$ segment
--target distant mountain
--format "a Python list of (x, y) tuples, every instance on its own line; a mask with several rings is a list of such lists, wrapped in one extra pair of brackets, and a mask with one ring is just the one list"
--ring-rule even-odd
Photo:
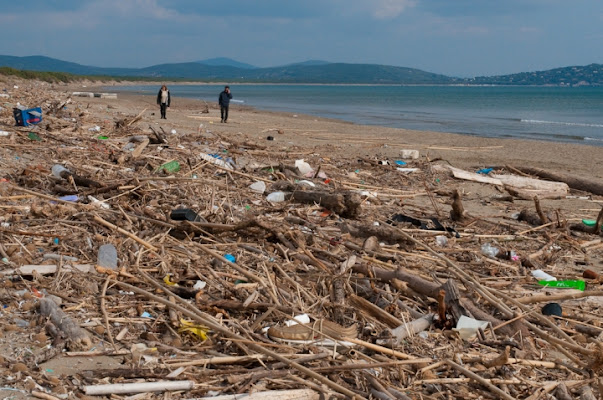
[(196, 61), (196, 63), (202, 64), (210, 66), (226, 66), (239, 68), (246, 69), (254, 69), (259, 68), (250, 64), (239, 62), (235, 60), (228, 58), (222, 57), (217, 58), (213, 58), (199, 61)]
[(462, 79), (411, 68), (373, 64), (330, 63), (325, 61), (313, 60), (276, 67), (260, 68), (225, 58), (220, 58), (194, 62), (156, 65), (143, 68), (106, 68), (82, 65), (41, 56), (17, 57), (0, 55), (0, 65), (22, 70), (58, 72), (65, 72), (77, 75), (107, 76), (127, 78), (148, 78), (162, 80), (188, 80), (208, 82), (223, 81), (234, 82), (344, 84), (367, 84), (438, 85), (545, 85), (568, 86), (603, 86), (603, 64), (558, 68), (546, 71), (528, 72), (508, 75)]
[(295, 83), (370, 84), (442, 84), (459, 83), (458, 79), (409, 68), (369, 64), (358, 64), (330, 63), (318, 61), (303, 62), (286, 66), (265, 68), (246, 68), (224, 65), (208, 65), (204, 63), (195, 62), (157, 65), (143, 68), (106, 68), (87, 66), (63, 61), (41, 56), (22, 57), (0, 56), (0, 65), (18, 69), (38, 71), (65, 72), (80, 75), (102, 75), (118, 77), (140, 77), (166, 80), (171, 79), (180, 79), (204, 81)]
[(136, 70), (125, 68), (105, 68), (89, 66), (84, 66), (80, 64), (64, 61), (44, 56), (32, 56), (20, 57), (0, 55), (0, 66), (4, 66), (24, 70), (39, 71), (62, 72), (81, 75), (103, 75), (126, 76)]
[(307, 60), (307, 61), (288, 64), (284, 65), (287, 66), (309, 66), (324, 65), (329, 64), (331, 63), (327, 61), (317, 60)]
[(478, 77), (468, 80), (470, 83), (481, 84), (508, 85), (535, 85), (574, 86), (603, 86), (603, 64), (591, 64), (586, 66), (572, 66), (559, 68), (543, 71), (529, 72), (525, 72), (507, 75), (487, 77)]

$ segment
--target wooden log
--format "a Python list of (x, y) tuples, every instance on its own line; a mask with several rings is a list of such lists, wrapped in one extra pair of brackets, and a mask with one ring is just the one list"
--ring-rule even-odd
[(347, 296), (348, 299), (354, 307), (361, 311), (363, 310), (377, 319), (382, 322), (389, 326), (390, 328), (394, 328), (404, 324), (403, 322), (378, 306), (374, 304), (362, 297), (352, 294)]
[(545, 179), (566, 183), (570, 188), (588, 192), (598, 195), (603, 195), (603, 182), (600, 182), (583, 178), (555, 172), (553, 172), (537, 168), (529, 167), (514, 167), (519, 171)]
[(332, 193), (320, 191), (294, 191), (291, 197), (296, 201), (307, 204), (318, 204), (339, 215), (345, 218), (357, 218), (361, 211), (361, 198), (359, 194), (352, 192), (348, 192)]
[(161, 381), (159, 382), (148, 382), (132, 383), (112, 384), (98, 385), (84, 386), (84, 393), (89, 396), (94, 396), (112, 394), (143, 393), (146, 392), (159, 392), (170, 391), (189, 390), (194, 388), (194, 381)]
[(55, 302), (47, 298), (42, 298), (40, 301), (40, 314), (50, 319), (51, 322), (66, 336), (68, 347), (74, 350), (87, 350), (92, 346), (92, 342), (86, 331), (79, 327), (79, 325), (71, 318), (64, 313)]
[(399, 229), (385, 225), (375, 226), (377, 225), (359, 223), (345, 222), (340, 225), (340, 228), (343, 233), (350, 233), (353, 237), (367, 238), (373, 236), (377, 237), (381, 241), (383, 241), (389, 244), (403, 244), (407, 247), (411, 244), (404, 235), (400, 234)]
[(243, 395), (239, 394), (233, 395), (224, 395), (218, 396), (197, 398), (196, 400), (235, 400), (244, 398), (246, 400), (317, 400), (320, 398), (320, 394), (311, 389), (292, 389), (294, 390), (267, 391), (252, 393)]
[(463, 205), (461, 199), (461, 195), (458, 189), (454, 189), (452, 196), (453, 201), (452, 205), (452, 209), (450, 212), (451, 219), (454, 221), (461, 221), (464, 217), (465, 213)]
[(434, 298), (436, 298), (440, 289), (440, 285), (426, 280), (408, 272), (400, 268), (394, 271), (386, 270), (378, 268), (369, 268), (367, 265), (357, 264), (353, 268), (354, 272), (361, 273), (367, 276), (372, 276), (384, 282), (391, 282), (395, 279), (407, 282), (409, 287), (419, 294)]

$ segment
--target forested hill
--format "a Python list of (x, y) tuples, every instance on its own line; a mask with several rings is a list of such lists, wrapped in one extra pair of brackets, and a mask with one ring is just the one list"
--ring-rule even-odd
[(603, 64), (591, 64), (586, 66), (572, 66), (542, 71), (518, 73), (509, 75), (494, 76), (488, 77), (479, 77), (467, 81), (471, 83), (478, 84), (510, 85), (544, 85), (567, 86), (603, 86)]
[(88, 76), (102, 76), (124, 78), (175, 80), (188, 80), (204, 82), (226, 81), (233, 82), (286, 83), (329, 84), (391, 84), (414, 85), (518, 85), (603, 86), (603, 65), (597, 64), (559, 68), (546, 71), (526, 72), (508, 75), (470, 78), (456, 78), (412, 68), (372, 64), (333, 63), (321, 61), (304, 62), (268, 68), (260, 68), (233, 60), (220, 58), (194, 62), (156, 65), (143, 68), (109, 68), (83, 65), (43, 56), (20, 57), (0, 55), (0, 67), (7, 67), (20, 70), (57, 72)]

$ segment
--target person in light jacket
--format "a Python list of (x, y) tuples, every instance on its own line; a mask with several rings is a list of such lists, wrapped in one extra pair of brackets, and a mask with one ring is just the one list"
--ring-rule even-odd
[(160, 107), (161, 119), (167, 119), (166, 117), (166, 113), (167, 107), (170, 107), (171, 97), (170, 98), (170, 93), (166, 85), (162, 85), (162, 86), (158, 93), (157, 98), (157, 104), (161, 106)]
[(220, 93), (219, 97), (219, 101), (221, 116), (221, 121), (222, 123), (226, 123), (228, 118), (228, 113), (230, 100), (233, 97), (230, 91), (230, 90), (229, 86), (225, 86), (225, 89)]

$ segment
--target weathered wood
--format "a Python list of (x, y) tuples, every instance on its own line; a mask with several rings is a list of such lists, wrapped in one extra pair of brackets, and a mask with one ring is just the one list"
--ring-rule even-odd
[(570, 188), (588, 192), (598, 195), (603, 195), (603, 182), (599, 182), (595, 180), (591, 180), (556, 172), (553, 172), (542, 169), (530, 167), (514, 167), (518, 170), (531, 175), (537, 176), (544, 179), (566, 183)]
[(244, 395), (239, 394), (237, 395), (226, 395), (207, 397), (198, 398), (195, 400), (235, 400), (239, 399), (252, 400), (317, 400), (320, 398), (320, 394), (310, 389), (292, 389), (294, 390), (271, 391), (267, 391), (252, 393)]
[(74, 350), (87, 350), (92, 346), (92, 342), (86, 331), (80, 328), (77, 322), (65, 314), (53, 300), (46, 298), (42, 298), (40, 301), (40, 305), (39, 310), (41, 315), (50, 319), (50, 320), (66, 337), (68, 348)]
[(458, 189), (454, 189), (452, 196), (453, 201), (452, 204), (452, 209), (450, 212), (451, 219), (455, 221), (461, 221), (465, 215), (465, 211), (461, 199), (461, 195)]
[(384, 225), (377, 225), (348, 222), (341, 223), (340, 228), (343, 233), (350, 233), (353, 237), (367, 238), (373, 236), (377, 237), (380, 240), (390, 244), (403, 244), (409, 247), (410, 243), (395, 227)]
[(291, 197), (296, 201), (307, 204), (318, 204), (339, 215), (346, 218), (355, 218), (361, 213), (361, 198), (359, 194), (352, 192), (341, 192), (333, 193), (318, 191), (294, 191)]
[(354, 272), (361, 273), (367, 276), (371, 276), (383, 282), (391, 282), (395, 279), (397, 279), (408, 283), (409, 287), (418, 293), (436, 299), (441, 286), (436, 283), (430, 282), (424, 279), (406, 271), (400, 268), (394, 271), (377, 268), (370, 268), (366, 265), (360, 264), (356, 264), (353, 268)]

